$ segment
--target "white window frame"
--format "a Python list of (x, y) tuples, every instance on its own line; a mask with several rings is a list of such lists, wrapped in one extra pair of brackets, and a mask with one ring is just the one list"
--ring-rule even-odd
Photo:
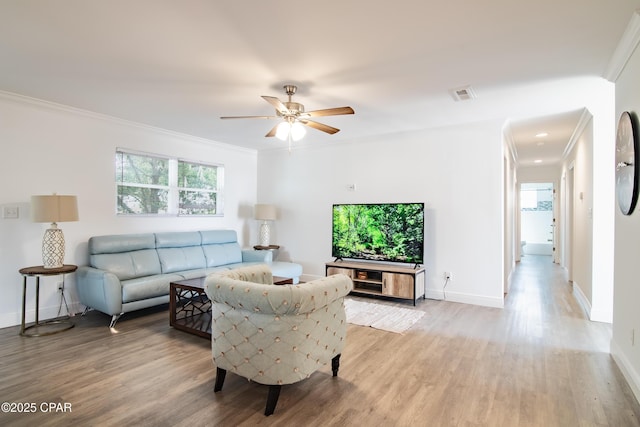
[[(224, 199), (223, 195), (224, 183), (224, 164), (211, 163), (161, 155), (131, 150), (120, 148), (116, 148), (115, 157), (117, 162), (117, 157), (120, 153), (144, 157), (163, 159), (168, 160), (168, 186), (120, 182), (116, 172), (115, 176), (115, 210), (117, 216), (150, 216), (154, 217), (165, 216), (196, 217), (220, 217), (224, 216)], [(153, 213), (123, 213), (119, 212), (118, 203), (118, 187), (125, 186), (144, 188), (155, 188), (167, 190), (167, 212), (155, 214)], [(217, 185), (215, 189), (203, 189), (178, 186), (178, 167), (179, 163), (187, 163), (216, 168), (217, 175), (216, 182)], [(180, 213), (179, 205), (180, 203), (180, 191), (191, 191), (212, 193), (216, 193), (216, 214), (196, 214)]]

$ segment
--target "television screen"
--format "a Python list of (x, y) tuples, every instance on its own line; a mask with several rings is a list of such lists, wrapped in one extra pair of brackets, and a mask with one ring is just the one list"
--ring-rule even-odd
[(408, 263), (423, 264), (424, 252), (424, 203), (383, 203), (379, 204), (333, 204), (332, 239), (332, 256), (336, 258), (347, 258)]

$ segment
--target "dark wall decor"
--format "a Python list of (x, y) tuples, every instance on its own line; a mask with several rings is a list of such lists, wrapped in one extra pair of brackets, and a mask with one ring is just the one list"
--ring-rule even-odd
[(638, 140), (638, 131), (637, 118), (635, 114), (626, 111), (621, 114), (618, 124), (616, 138), (615, 172), (616, 182), (616, 192), (618, 205), (621, 211), (625, 215), (630, 215), (633, 211), (636, 205), (638, 197), (638, 159), (639, 155)]

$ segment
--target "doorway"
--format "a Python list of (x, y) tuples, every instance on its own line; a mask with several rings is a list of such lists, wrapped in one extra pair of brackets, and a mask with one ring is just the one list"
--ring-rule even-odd
[(531, 255), (542, 255), (553, 256), (555, 249), (555, 227), (554, 204), (554, 187), (553, 183), (522, 183), (520, 186), (520, 206), (521, 228), (520, 232), (522, 251), (522, 256)]

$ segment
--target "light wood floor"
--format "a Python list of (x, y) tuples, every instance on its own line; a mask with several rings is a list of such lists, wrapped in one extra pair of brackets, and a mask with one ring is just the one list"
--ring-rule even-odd
[(229, 373), (222, 392), (213, 394), (214, 369), (208, 340), (170, 329), (167, 307), (126, 315), (117, 324), (118, 334), (108, 331), (109, 317), (95, 312), (76, 318), (77, 327), (50, 337), (30, 338), (17, 336), (17, 327), (0, 330), (0, 401), (28, 403), (58, 402), (71, 404), (72, 413), (0, 414), (0, 425), (134, 426), (236, 426), (241, 425), (372, 426), (639, 426), (640, 407), (609, 354), (610, 326), (588, 321), (572, 296), (571, 285), (565, 282), (560, 269), (546, 257), (526, 256), (520, 264), (503, 310), (432, 300), (420, 301), (417, 308), (427, 313), (405, 336), (350, 324), (338, 378), (333, 378), (327, 366), (305, 381), (283, 388), (275, 413), (267, 418), (263, 414), (268, 389)]

